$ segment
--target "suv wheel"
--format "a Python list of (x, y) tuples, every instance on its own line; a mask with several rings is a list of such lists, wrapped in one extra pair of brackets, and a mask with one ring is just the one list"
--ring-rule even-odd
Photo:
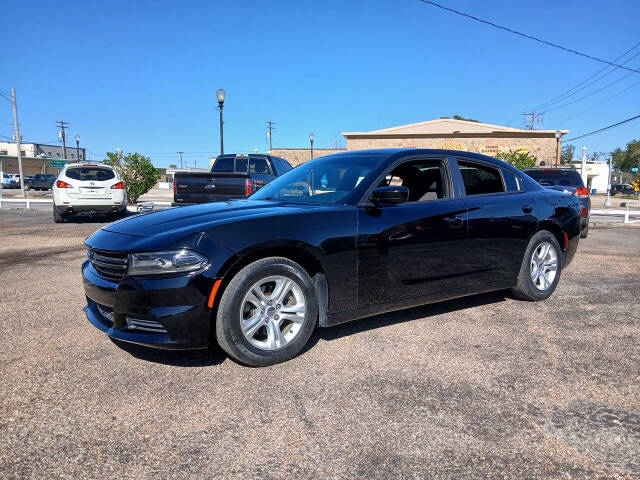
[(542, 230), (535, 234), (530, 241), (524, 256), (519, 275), (517, 285), (512, 290), (515, 296), (521, 299), (532, 301), (538, 301), (546, 299), (554, 292), (560, 278), (562, 258), (562, 253), (559, 243), (553, 234), (546, 230)]
[(316, 292), (311, 279), (306, 271), (297, 263), (283, 257), (268, 257), (249, 264), (236, 274), (225, 289), (219, 304), (216, 321), (216, 335), (219, 344), (224, 351), (239, 362), (252, 366), (266, 366), (289, 360), (300, 352), (307, 342), (315, 326), (318, 315), (318, 305)]
[(53, 214), (54, 222), (57, 223), (63, 223), (66, 217), (66, 215), (60, 213), (54, 203), (53, 208)]

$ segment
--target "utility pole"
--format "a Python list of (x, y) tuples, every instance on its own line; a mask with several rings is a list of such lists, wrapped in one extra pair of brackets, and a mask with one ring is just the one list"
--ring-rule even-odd
[(268, 130), (267, 135), (269, 139), (269, 150), (271, 153), (272, 149), (272, 131), (274, 130), (273, 125), (275, 125), (275, 122), (269, 121), (267, 121), (268, 126)]
[(182, 170), (183, 166), (183, 153), (185, 152), (179, 151), (181, 152), (177, 152), (179, 156), (180, 162), (180, 167)]
[(536, 130), (536, 124), (540, 124), (543, 123), (543, 113), (533, 111), (533, 112), (523, 114), (525, 126), (525, 130)]
[(56, 124), (61, 130), (60, 131), (60, 136), (62, 140), (63, 146), (63, 157), (65, 161), (67, 160), (66, 149), (66, 135), (65, 128), (67, 128), (71, 125), (67, 122), (63, 121), (57, 121)]
[(21, 146), (21, 139), (19, 130), (19, 126), (17, 110), (17, 103), (15, 91), (15, 88), (12, 88), (12, 99), (14, 118), (15, 132), (16, 140), (17, 154), (19, 169), (20, 180), (21, 190), (21, 196), (24, 197), (24, 181), (22, 161)]

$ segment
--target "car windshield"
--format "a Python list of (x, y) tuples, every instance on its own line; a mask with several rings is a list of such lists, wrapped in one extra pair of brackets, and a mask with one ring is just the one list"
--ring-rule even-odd
[(575, 171), (552, 170), (552, 171), (537, 170), (527, 171), (525, 173), (542, 185), (545, 186), (567, 186), (579, 188), (583, 188), (584, 184), (579, 173)]
[(370, 175), (377, 165), (376, 160), (370, 156), (341, 154), (322, 157), (299, 166), (279, 177), (256, 192), (250, 199), (255, 200), (280, 200), (305, 203), (323, 203), (336, 204), (343, 203), (356, 187)]
[(113, 170), (107, 168), (95, 167), (76, 167), (74, 168), (69, 168), (64, 174), (69, 178), (84, 181), (104, 181), (116, 178)]

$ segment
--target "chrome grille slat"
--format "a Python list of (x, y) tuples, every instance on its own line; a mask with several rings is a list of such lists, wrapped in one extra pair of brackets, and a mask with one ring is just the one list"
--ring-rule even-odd
[(132, 330), (145, 331), (155, 333), (167, 333), (166, 329), (159, 323), (154, 321), (136, 318), (126, 316), (127, 327)]
[(88, 248), (87, 253), (95, 270), (102, 276), (112, 279), (121, 279), (125, 276), (128, 265), (128, 256), (126, 253), (92, 249)]

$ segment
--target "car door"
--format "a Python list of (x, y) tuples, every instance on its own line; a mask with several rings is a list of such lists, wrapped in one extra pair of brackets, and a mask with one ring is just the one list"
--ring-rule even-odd
[[(455, 290), (464, 287), (464, 246), (467, 224), (465, 201), (455, 195), (447, 158), (412, 158), (395, 163), (375, 186), (400, 184), (410, 189), (409, 202), (397, 205), (375, 205), (365, 200), (358, 208), (358, 306), (362, 308), (379, 304)], [(420, 173), (413, 176), (406, 172), (412, 169)]]
[(457, 166), (454, 170), (461, 185), (467, 210), (468, 219), (466, 260), (468, 273), (467, 280), (469, 288), (480, 290), (491, 284), (502, 284), (506, 286), (513, 284), (516, 280), (529, 239), (537, 229), (537, 219), (535, 209), (535, 200), (532, 195), (524, 190), (524, 184), (513, 171), (476, 158), (457, 156), (454, 161)]

